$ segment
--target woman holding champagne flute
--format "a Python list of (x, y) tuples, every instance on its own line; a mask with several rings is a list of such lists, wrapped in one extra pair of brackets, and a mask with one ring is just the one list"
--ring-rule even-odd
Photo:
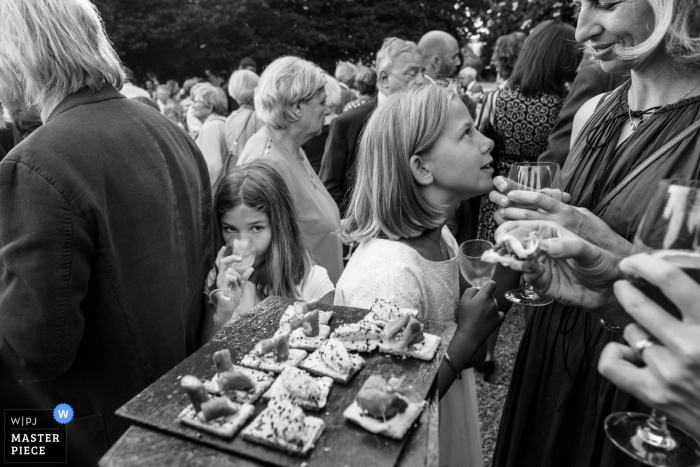
[[(617, 256), (628, 256), (635, 230), (659, 180), (667, 178), (697, 178), (700, 171), (700, 135), (694, 123), (700, 118), (700, 78), (696, 71), (700, 65), (700, 17), (695, 13), (695, 2), (667, 0), (636, 0), (621, 2), (582, 0), (575, 38), (588, 46), (605, 72), (630, 70), (632, 79), (613, 92), (593, 98), (580, 109), (574, 121), (571, 152), (562, 171), (565, 192), (571, 193), (570, 203), (566, 204), (542, 193), (516, 190), (504, 195), (508, 184), (503, 178), (496, 178), (490, 199), (500, 207), (497, 213), (499, 220), (550, 220)], [(630, 411), (649, 413), (649, 409), (599, 375), (596, 366), (605, 344), (624, 341), (619, 325), (624, 323), (622, 311), (609, 311), (602, 322), (598, 313), (592, 313), (578, 306), (556, 303), (535, 309), (520, 346), (502, 419), (493, 465), (500, 467), (526, 465), (549, 466), (626, 466), (640, 464), (614, 446), (606, 437), (603, 427), (605, 418), (613, 412)], [(510, 201), (530, 203), (539, 209), (535, 211), (510, 207)]]

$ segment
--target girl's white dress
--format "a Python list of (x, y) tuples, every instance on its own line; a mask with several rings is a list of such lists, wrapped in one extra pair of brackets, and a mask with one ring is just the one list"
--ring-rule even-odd
[[(370, 308), (375, 298), (383, 298), (391, 301), (400, 307), (417, 309), (424, 318), (454, 322), (459, 302), (459, 271), (456, 254), (458, 247), (456, 240), (445, 226), (442, 231), (442, 243), (448, 248), (450, 260), (439, 262), (429, 261), (408, 245), (393, 240), (373, 239), (361, 244), (353, 254), (336, 287), (335, 300), (336, 305), (364, 308)], [(483, 462), (474, 371), (469, 369), (462, 372), (463, 380), (456, 380), (440, 402), (440, 466), (463, 467), (483, 467)]]

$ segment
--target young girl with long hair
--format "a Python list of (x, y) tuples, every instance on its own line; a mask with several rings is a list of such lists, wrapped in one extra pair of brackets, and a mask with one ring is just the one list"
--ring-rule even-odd
[[(210, 245), (206, 260), (213, 267), (208, 274), (206, 283), (208, 290), (231, 288), (241, 296), (241, 302), (236, 310), (225, 310), (208, 303), (202, 334), (202, 343), (207, 342), (228, 321), (248, 311), (265, 298), (272, 295), (309, 301), (318, 298), (322, 303), (333, 304), (334, 287), (325, 269), (314, 262), (304, 242), (291, 196), (283, 178), (266, 163), (254, 162), (234, 169), (224, 177), (216, 189), (208, 234)], [(252, 268), (239, 273), (234, 268), (236, 263), (242, 259), (238, 256), (224, 256), (226, 241), (236, 233), (248, 236), (256, 247), (256, 255)]]
[(439, 370), (438, 381), (440, 396), (440, 465), (483, 467), (476, 400), (476, 386), (471, 366), (484, 357), (478, 351), (490, 333), (501, 321), (492, 295), (496, 284), (491, 281), (477, 293), (476, 288), (461, 292), (457, 257), (458, 245), (445, 225), (449, 216), (461, 201), (487, 192), (491, 185), (492, 169), (490, 152), (494, 143), (479, 133), (465, 105), (454, 92), (439, 84), (423, 83), (391, 96), (375, 110), (367, 124), (359, 146), (357, 177), (345, 225), (340, 234), (344, 241), (360, 243), (337, 284), (336, 305), (368, 308), (376, 298), (384, 298), (403, 308), (418, 309), (420, 318), (456, 322), (458, 327)]

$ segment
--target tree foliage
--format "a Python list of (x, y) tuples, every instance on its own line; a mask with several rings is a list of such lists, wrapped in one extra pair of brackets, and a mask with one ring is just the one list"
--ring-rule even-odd
[(123, 61), (142, 77), (147, 72), (154, 72), (163, 79), (201, 75), (205, 69), (226, 73), (236, 68), (241, 58), (251, 56), (262, 66), (283, 55), (297, 55), (315, 62), (332, 73), (338, 60), (350, 60), (371, 63), (384, 38), (394, 36), (416, 41), (428, 30), (439, 29), (452, 33), (463, 43), (476, 35), (488, 45), (501, 34), (517, 29), (528, 30), (540, 20), (561, 15), (567, 5), (546, 0), (496, 2), (489, 0), (93, 0), (102, 15), (107, 31)]

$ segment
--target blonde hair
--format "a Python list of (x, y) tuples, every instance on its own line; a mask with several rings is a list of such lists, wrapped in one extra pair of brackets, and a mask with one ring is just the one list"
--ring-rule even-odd
[(420, 56), (420, 51), (416, 43), (411, 41), (408, 41), (394, 37), (389, 37), (384, 40), (381, 48), (377, 54), (376, 61), (376, 70), (378, 77), (382, 71), (386, 71), (391, 69), (395, 60), (403, 54), (406, 53), (416, 54)]
[(32, 106), (43, 109), (50, 100), (59, 99), (86, 86), (93, 91), (99, 90), (106, 81), (121, 90), (125, 78), (122, 66), (106, 35), (97, 8), (88, 0), (1, 0), (0, 5), (0, 99), (21, 104), (28, 108)]
[(233, 72), (230, 78), (228, 86), (229, 93), (236, 101), (240, 105), (254, 105), (254, 92), (259, 82), (259, 76), (255, 73), (246, 69), (241, 69)]
[(340, 105), (342, 102), (342, 90), (338, 81), (333, 77), (327, 74), (326, 78), (327, 80), (324, 87), (327, 97), (326, 101), (328, 106), (331, 107)]
[(255, 91), (254, 101), (257, 114), (262, 122), (274, 129), (283, 129), (298, 120), (300, 116), (296, 113), (294, 107), (300, 103), (309, 100), (324, 87), (326, 80), (325, 74), (317, 65), (297, 57), (287, 56), (276, 59), (270, 64), (261, 75), (258, 86)]
[(686, 0), (646, 0), (654, 12), (654, 26), (649, 37), (639, 45), (630, 48), (616, 43), (612, 49), (621, 60), (641, 60), (649, 56), (659, 45), (663, 43), (666, 55), (674, 67), (683, 70), (690, 71), (700, 69), (700, 37), (698, 33), (700, 29), (700, 14), (696, 1)]
[(344, 243), (363, 242), (382, 234), (391, 239), (419, 237), (425, 230), (439, 227), (445, 220), (446, 208), (429, 200), (414, 178), (409, 163), (411, 156), (430, 157), (430, 152), (438, 139), (448, 119), (449, 102), (457, 95), (443, 83), (431, 83), (426, 81), (411, 86), (407, 89), (392, 95), (374, 111), (364, 130), (359, 147), (357, 159), (357, 178), (350, 203), (346, 222), (340, 233)]
[(203, 103), (209, 107), (212, 107), (213, 112), (220, 115), (224, 115), (227, 113), (228, 103), (226, 96), (223, 90), (208, 83), (205, 83), (205, 85), (197, 88), (194, 93), (195, 99), (200, 99)]

